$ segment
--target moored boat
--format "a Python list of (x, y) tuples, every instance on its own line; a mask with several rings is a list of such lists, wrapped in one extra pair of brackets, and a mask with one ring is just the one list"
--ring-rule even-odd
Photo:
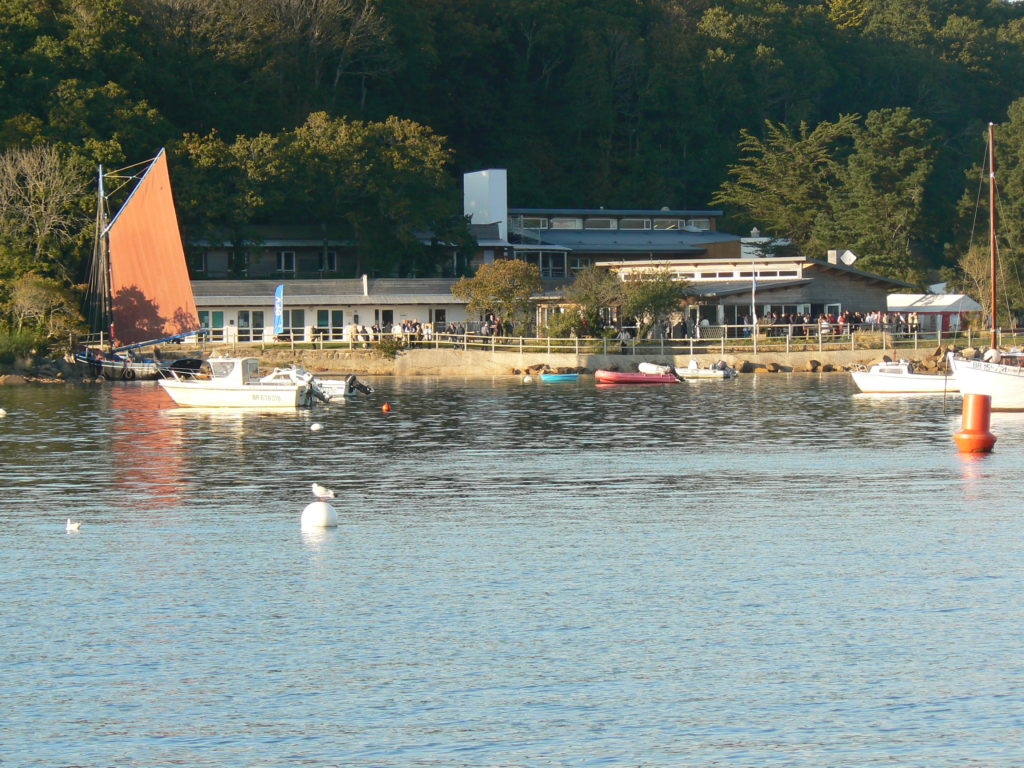
[(1015, 348), (1006, 353), (994, 348), (988, 351), (983, 359), (972, 359), (950, 352), (948, 358), (957, 380), (960, 391), (966, 394), (981, 394), (990, 396), (992, 410), (1024, 410), (1024, 353)]
[[(138, 379), (158, 379), (172, 369), (183, 370), (196, 370), (201, 364), (203, 359), (195, 358), (161, 359), (154, 345), (178, 341), (199, 332), (188, 332), (156, 340), (105, 350), (99, 347), (85, 347), (74, 355), (75, 362), (86, 369), (90, 375), (97, 377), (101, 375), (109, 379), (133, 380)], [(154, 351), (146, 355), (139, 352), (148, 347), (154, 347)]]
[(559, 382), (578, 381), (579, 377), (579, 373), (541, 373), (540, 378), (542, 382)]
[(950, 352), (947, 358), (963, 394), (978, 394), (990, 396), (992, 410), (1024, 410), (1024, 371), (1021, 367), (1024, 356), (1017, 348), (1005, 353), (997, 348), (997, 319), (997, 256), (996, 223), (996, 178), (994, 158), (994, 130), (991, 122), (988, 130), (990, 254), (990, 326), (992, 333), (991, 346), (980, 360)]
[(179, 406), (194, 407), (293, 408), (311, 406), (316, 399), (325, 399), (318, 395), (310, 373), (308, 379), (298, 375), (288, 380), (270, 383), (261, 381), (257, 358), (224, 358), (208, 359), (198, 371), (186, 371), (170, 370), (167, 377), (157, 382)]
[(862, 366), (858, 369), (851, 370), (851, 376), (862, 393), (931, 393), (938, 394), (959, 392), (958, 383), (954, 377), (935, 374), (926, 374), (915, 371), (913, 364), (906, 360), (895, 362), (884, 362), (873, 365), (869, 368)]
[(623, 372), (600, 369), (595, 372), (595, 377), (598, 383), (609, 384), (653, 384), (680, 383), (680, 379), (673, 373), (662, 373)]
[(737, 371), (723, 361), (719, 361), (708, 368), (701, 368), (695, 359), (691, 359), (687, 367), (679, 367), (643, 362), (638, 365), (639, 371), (645, 373), (667, 374), (674, 372), (677, 376), (687, 379), (728, 379), (737, 376)]
[[(173, 201), (166, 155), (162, 150), (136, 174), (134, 167), (107, 174), (100, 166), (98, 179), (96, 229), (85, 312), (92, 335), (74, 359), (93, 376), (128, 380), (158, 378), (173, 366), (183, 369), (198, 366), (201, 361), (192, 358), (188, 362), (162, 361), (156, 351), (156, 344), (178, 341), (201, 332)], [(104, 179), (117, 178), (120, 191), (125, 171), (130, 171), (129, 179), (137, 182), (113, 217)]]

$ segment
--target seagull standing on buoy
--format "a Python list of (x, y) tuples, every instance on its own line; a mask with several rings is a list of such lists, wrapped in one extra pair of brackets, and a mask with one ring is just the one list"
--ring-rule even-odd
[(312, 493), (318, 500), (322, 501), (335, 498), (335, 494), (333, 490), (325, 487), (315, 482), (312, 485)]
[(80, 521), (74, 521), (70, 518), (68, 518), (66, 524), (66, 532), (79, 532), (82, 522)]

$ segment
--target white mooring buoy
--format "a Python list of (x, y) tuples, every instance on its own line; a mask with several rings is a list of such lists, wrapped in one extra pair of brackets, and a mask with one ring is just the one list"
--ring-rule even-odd
[(302, 530), (311, 530), (315, 529), (337, 527), (338, 523), (338, 518), (336, 509), (331, 505), (324, 501), (316, 501), (309, 504), (302, 512), (300, 525)]

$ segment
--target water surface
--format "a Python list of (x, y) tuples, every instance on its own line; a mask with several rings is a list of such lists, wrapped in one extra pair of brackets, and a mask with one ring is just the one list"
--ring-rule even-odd
[[(652, 387), (490, 380), (377, 378), (371, 399), (282, 414), (176, 409), (152, 383), (4, 388), (0, 402), (11, 414), (0, 422), (0, 589), (0, 673), (3, 719), (0, 766), (69, 766), (1009, 766), (1024, 763), (1021, 502), (1016, 485), (1024, 415), (993, 414), (996, 450), (983, 458), (957, 455), (950, 436), (960, 425), (958, 398), (861, 396), (841, 375), (783, 374)], [(298, 522), (314, 479), (337, 490), (338, 529), (302, 534)], [(67, 516), (86, 520), (79, 535), (63, 532)]]

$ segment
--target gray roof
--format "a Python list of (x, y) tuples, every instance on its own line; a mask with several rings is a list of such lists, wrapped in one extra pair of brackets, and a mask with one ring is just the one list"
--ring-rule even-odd
[(915, 288), (913, 284), (887, 277), (864, 271), (853, 266), (849, 266), (841, 263), (834, 263), (811, 258), (807, 258), (806, 262), (811, 265), (832, 269), (852, 274), (870, 281), (879, 282), (905, 288)]
[(591, 216), (598, 217), (602, 216), (643, 217), (663, 217), (686, 216), (718, 217), (723, 215), (723, 211), (719, 210), (691, 209), (631, 209), (579, 208), (508, 208), (508, 214), (570, 216)]
[[(692, 281), (691, 288), (693, 295), (708, 297), (750, 293), (752, 289), (752, 280), (722, 281)], [(769, 291), (776, 289), (808, 284), (812, 282), (810, 278), (794, 279), (771, 279), (759, 278), (757, 284), (757, 292)]]
[(698, 254), (705, 252), (707, 244), (740, 241), (740, 236), (717, 232), (691, 232), (683, 230), (542, 230), (538, 236), (545, 242), (581, 251), (605, 253), (637, 253), (664, 252)]
[(439, 278), (405, 279), (392, 278), (381, 278), (367, 280), (367, 292), (364, 296), (362, 279), (280, 280), (239, 279), (235, 280), (202, 280), (192, 281), (193, 292), (198, 306), (272, 306), (277, 285), (284, 284), (285, 303), (312, 304), (329, 302), (356, 305), (421, 304), (465, 304), (465, 300), (455, 298), (451, 293), (451, 288), (458, 280)]

